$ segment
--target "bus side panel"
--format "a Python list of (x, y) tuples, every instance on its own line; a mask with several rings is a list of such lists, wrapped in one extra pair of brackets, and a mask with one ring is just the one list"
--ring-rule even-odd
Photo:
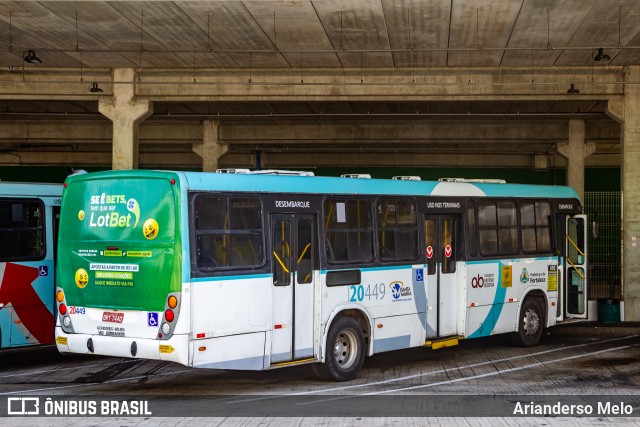
[(517, 329), (519, 309), (528, 293), (535, 290), (541, 291), (546, 295), (547, 303), (551, 304), (555, 299), (557, 292), (551, 292), (557, 279), (549, 279), (554, 273), (557, 259), (553, 257), (515, 260), (499, 260), (470, 262), (468, 267), (467, 290), (467, 321), (466, 338), (473, 338), (502, 333), (513, 332)]
[(373, 353), (376, 353), (401, 349), (420, 346), (424, 345), (424, 333), (421, 324), (421, 320), (418, 314), (399, 316), (380, 318), (374, 319), (375, 328), (373, 332)]
[(192, 340), (193, 352), (193, 366), (199, 368), (226, 369), (249, 370), (262, 370), (268, 368), (269, 364), (269, 357), (265, 355), (265, 348), (266, 332), (258, 332), (256, 333), (244, 334), (197, 340)]
[[(270, 275), (254, 276), (219, 277), (211, 280), (201, 279), (194, 280), (191, 285), (192, 317), (192, 327), (194, 339), (218, 337), (267, 331), (272, 329), (270, 324), (271, 318), (270, 308), (272, 304)], [(261, 349), (264, 353), (264, 344)]]
[[(322, 275), (323, 288), (322, 295), (322, 331), (332, 315), (343, 310), (358, 310), (369, 315), (375, 319), (370, 350), (370, 354), (378, 352), (423, 345), (426, 336), (427, 312), (427, 279), (424, 265), (408, 265), (396, 267), (361, 269), (361, 283), (336, 286), (326, 286), (326, 274)], [(378, 322), (382, 324), (382, 328), (377, 327)], [(379, 340), (376, 346), (375, 340)]]
[[(46, 250), (44, 259), (36, 261), (0, 262), (0, 348), (15, 347), (34, 345), (47, 345), (53, 343), (54, 335), (54, 275), (55, 271), (54, 260), (53, 222), (52, 215), (53, 204), (59, 205), (60, 197), (39, 197), (25, 196), (28, 200), (39, 200), (43, 206), (44, 243)], [(21, 198), (12, 196), (13, 200)]]
[(0, 263), (0, 302), (4, 305), (0, 310), (0, 328), (2, 335), (2, 348), (9, 347), (53, 343), (54, 322), (53, 313), (53, 276), (54, 266), (52, 260), (45, 259), (37, 262), (11, 263)]

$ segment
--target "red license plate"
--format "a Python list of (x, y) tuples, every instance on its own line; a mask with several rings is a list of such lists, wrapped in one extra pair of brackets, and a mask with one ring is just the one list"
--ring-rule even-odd
[(124, 313), (120, 313), (104, 312), (102, 318), (102, 322), (123, 323)]

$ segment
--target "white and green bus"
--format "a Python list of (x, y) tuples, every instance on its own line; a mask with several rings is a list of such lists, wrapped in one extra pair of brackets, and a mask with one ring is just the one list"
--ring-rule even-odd
[(424, 345), (434, 348), (455, 345), (459, 340), (506, 333), (523, 346), (535, 345), (542, 339), (543, 330), (569, 318), (586, 318), (587, 272), (586, 224), (576, 192), (569, 187), (521, 185), (453, 179), (431, 182), (408, 179), (391, 180), (317, 177), (304, 173), (287, 175), (263, 173), (193, 173), (137, 170), (92, 173), (68, 177), (63, 194), (58, 258), (56, 343), (59, 351), (174, 361), (190, 367), (259, 370), (310, 363), (325, 376), (340, 381), (356, 378), (366, 355)]

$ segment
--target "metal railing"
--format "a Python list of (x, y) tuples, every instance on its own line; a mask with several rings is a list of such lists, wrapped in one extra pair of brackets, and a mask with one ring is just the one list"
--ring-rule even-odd
[(601, 298), (621, 298), (621, 193), (617, 191), (593, 191), (584, 193), (584, 207), (590, 223), (597, 222), (597, 237), (594, 237), (590, 226), (589, 232), (588, 249), (589, 269), (588, 267), (589, 278), (588, 299), (593, 300)]

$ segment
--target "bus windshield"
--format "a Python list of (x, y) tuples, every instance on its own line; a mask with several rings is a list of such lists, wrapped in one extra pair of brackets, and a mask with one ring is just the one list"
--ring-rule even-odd
[(181, 252), (177, 247), (176, 228), (178, 209), (178, 192), (173, 184), (177, 176), (166, 173), (146, 173), (143, 177), (135, 172), (110, 172), (94, 175), (90, 178), (79, 176), (69, 178), (63, 198), (58, 260), (59, 286), (63, 287), (69, 302), (75, 306), (131, 310), (162, 311), (168, 293), (180, 289)]

